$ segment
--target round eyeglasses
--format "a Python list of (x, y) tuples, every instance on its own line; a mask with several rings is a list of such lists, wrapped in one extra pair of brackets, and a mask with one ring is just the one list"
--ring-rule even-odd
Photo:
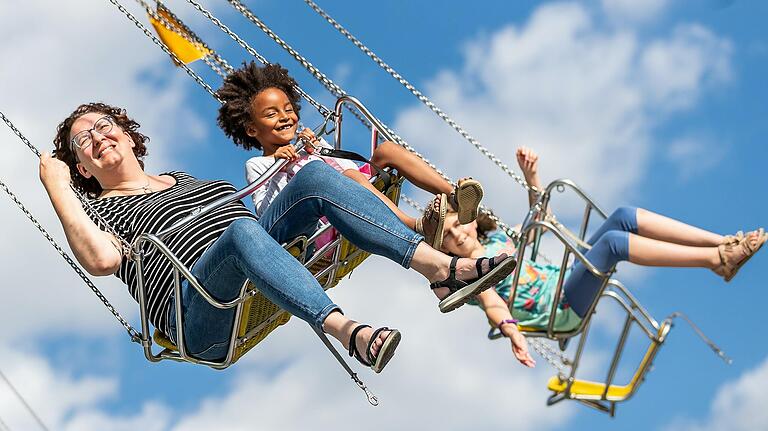
[(83, 151), (91, 145), (93, 141), (93, 132), (95, 131), (101, 135), (105, 135), (111, 132), (112, 129), (115, 124), (111, 116), (103, 116), (95, 122), (92, 128), (78, 132), (71, 140), (71, 145), (79, 148)]

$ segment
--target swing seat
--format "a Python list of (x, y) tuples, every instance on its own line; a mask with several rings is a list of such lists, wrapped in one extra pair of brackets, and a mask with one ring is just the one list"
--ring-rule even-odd
[(650, 368), (658, 350), (665, 340), (668, 333), (671, 328), (671, 321), (664, 321), (660, 326), (656, 337), (652, 339), (646, 352), (629, 383), (625, 385), (615, 385), (611, 384), (606, 387), (606, 383), (576, 379), (569, 385), (567, 380), (555, 375), (548, 380), (548, 389), (552, 391), (554, 396), (563, 394), (570, 399), (596, 401), (600, 400), (614, 402), (624, 401), (631, 397), (643, 382), (645, 375)]
[[(633, 390), (634, 383), (626, 385), (609, 385), (607, 393), (605, 391), (605, 384), (591, 381), (576, 379), (571, 386), (570, 392), (573, 398), (596, 400), (621, 401), (625, 400)], [(548, 389), (557, 394), (565, 392), (567, 386), (567, 382), (561, 381), (558, 376), (552, 376), (548, 383)], [(607, 395), (603, 399), (604, 392)]]
[[(291, 314), (281, 309), (266, 298), (259, 292), (243, 304), (243, 313), (238, 326), (237, 343), (232, 361), (233, 364), (249, 350), (254, 347), (276, 329), (290, 321)], [(178, 347), (162, 332), (155, 329), (153, 336), (154, 342), (169, 352), (179, 352)], [(255, 290), (255, 286), (248, 281), (248, 290)]]

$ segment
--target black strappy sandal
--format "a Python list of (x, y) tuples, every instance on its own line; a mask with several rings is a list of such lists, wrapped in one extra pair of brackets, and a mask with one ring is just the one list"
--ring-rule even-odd
[[(446, 287), (450, 290), (450, 294), (440, 301), (439, 308), (441, 312), (446, 313), (455, 310), (467, 302), (475, 295), (485, 290), (494, 286), (510, 274), (516, 268), (516, 260), (510, 256), (503, 254), (491, 258), (483, 257), (476, 260), (476, 266), (479, 277), (475, 279), (465, 281), (456, 279), (456, 263), (460, 257), (454, 256), (450, 264), (450, 274), (448, 278), (442, 281), (430, 284), (431, 289)], [(483, 273), (482, 264), (485, 260), (489, 261), (489, 269), (487, 273)], [(506, 256), (499, 264), (496, 259), (501, 256)]]
[[(392, 358), (401, 339), (401, 334), (399, 330), (386, 327), (379, 328), (374, 331), (367, 345), (365, 357), (358, 351), (356, 343), (356, 337), (361, 329), (372, 327), (369, 325), (361, 324), (355, 328), (350, 336), (349, 345), (349, 356), (355, 358), (362, 364), (369, 367), (376, 373), (380, 373)], [(374, 342), (378, 337), (380, 333), (385, 331), (390, 331), (376, 357), (371, 357), (371, 348)]]

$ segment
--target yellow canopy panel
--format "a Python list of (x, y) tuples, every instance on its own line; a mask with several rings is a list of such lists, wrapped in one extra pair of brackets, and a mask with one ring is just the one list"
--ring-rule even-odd
[[(184, 64), (188, 64), (205, 57), (211, 52), (200, 44), (194, 44), (188, 40), (193, 38), (188, 35), (183, 35), (176, 31), (167, 28), (162, 21), (155, 19), (150, 13), (149, 19), (158, 36), (168, 49), (174, 53)], [(158, 8), (157, 14), (177, 29), (185, 28), (179, 23), (163, 8)]]

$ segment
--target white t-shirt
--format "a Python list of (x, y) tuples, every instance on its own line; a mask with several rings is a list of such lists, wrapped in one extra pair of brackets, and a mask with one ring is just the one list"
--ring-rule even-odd
[[(280, 191), (287, 185), (290, 180), (303, 166), (312, 161), (317, 160), (321, 160), (333, 167), (340, 172), (349, 169), (358, 169), (357, 164), (351, 160), (313, 155), (305, 155), (300, 158), (288, 164), (279, 172), (274, 175), (271, 180), (255, 191), (252, 195), (257, 217), (260, 217), (266, 209), (272, 202)], [(274, 156), (257, 156), (248, 160), (245, 167), (246, 173), (246, 179), (249, 184), (256, 180), (276, 162)], [(332, 148), (325, 140), (321, 138), (320, 145), (327, 148)]]

